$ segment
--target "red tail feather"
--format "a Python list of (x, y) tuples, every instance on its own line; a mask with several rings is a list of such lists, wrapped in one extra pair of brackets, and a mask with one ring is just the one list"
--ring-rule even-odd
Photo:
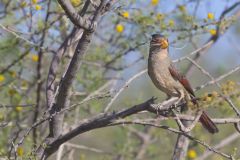
[(204, 127), (205, 128), (211, 133), (213, 134), (218, 132), (218, 128), (217, 127), (214, 123), (209, 117), (206, 113), (206, 112), (203, 111), (203, 112), (199, 120), (202, 124)]

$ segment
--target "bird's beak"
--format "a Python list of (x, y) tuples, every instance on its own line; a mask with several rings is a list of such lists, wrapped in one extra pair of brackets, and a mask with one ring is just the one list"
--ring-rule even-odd
[(160, 40), (160, 45), (161, 49), (165, 49), (168, 48), (169, 44), (167, 39), (164, 38)]
[(158, 46), (162, 49), (164, 49), (168, 48), (169, 44), (167, 39), (165, 38), (155, 38), (151, 40), (151, 44), (153, 45), (157, 45)]

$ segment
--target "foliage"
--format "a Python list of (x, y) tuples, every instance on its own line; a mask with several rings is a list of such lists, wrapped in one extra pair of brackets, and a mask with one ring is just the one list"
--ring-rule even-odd
[[(142, 76), (125, 86), (127, 80), (147, 67), (149, 40), (153, 33), (160, 33), (169, 37), (171, 58), (176, 59), (187, 55), (199, 64), (200, 68), (185, 59), (176, 64), (181, 71), (186, 73), (192, 85), (198, 89), (196, 93), (200, 100), (200, 104), (215, 118), (236, 118), (236, 113), (231, 106), (231, 102), (240, 110), (239, 69), (230, 72), (240, 64), (238, 43), (239, 37), (239, 7), (225, 15), (221, 16), (227, 7), (233, 5), (235, 1), (223, 1), (219, 2), (207, 1), (179, 1), (155, 0), (139, 1), (133, 0), (125, 1), (121, 0), (114, 3), (112, 7), (99, 21), (86, 55), (81, 58), (81, 65), (71, 90), (70, 106), (77, 104), (76, 108), (68, 110), (65, 115), (64, 132), (69, 130), (88, 119), (102, 113), (122, 87), (123, 90), (110, 106), (109, 114), (143, 102), (153, 96), (159, 97), (157, 101), (163, 101), (166, 96), (154, 87), (146, 75)], [(19, 0), (20, 1), (2, 0), (0, 4), (0, 94), (1, 99), (0, 118), (0, 158), (35, 158), (35, 150), (49, 134), (48, 124), (44, 123), (36, 127), (36, 135), (33, 130), (25, 138), (26, 130), (43, 117), (48, 110), (46, 103), (46, 82), (51, 61), (63, 42), (71, 32), (74, 27), (57, 1)], [(170, 159), (176, 140), (177, 135), (165, 130), (147, 126), (126, 125), (114, 126), (104, 129), (93, 130), (74, 138), (70, 143), (88, 146), (84, 148), (64, 146), (63, 153), (69, 156), (73, 155), (74, 159), (136, 159)], [(210, 135), (198, 125), (192, 131), (193, 136), (203, 140), (212, 146), (217, 144), (231, 134), (237, 132), (232, 124), (224, 124), (224, 127), (219, 127), (221, 132), (215, 135)], [(63, 76), (76, 48), (76, 45), (65, 52), (61, 61), (61, 68), (57, 73), (56, 83), (60, 84)], [(201, 147), (197, 142), (191, 141), (187, 155), (187, 159), (193, 159), (205, 153), (206, 149)], [(234, 155), (235, 159), (240, 158), (239, 145), (239, 138), (221, 148), (222, 152)], [(214, 41), (210, 50), (202, 50), (203, 54), (188, 55), (193, 51), (203, 46), (209, 39)], [(124, 119), (128, 120), (156, 118), (156, 115), (148, 113), (139, 113)], [(71, 4), (80, 12), (87, 0), (71, 0)], [(163, 125), (177, 128), (176, 122), (172, 119), (161, 121)], [(231, 72), (228, 76), (221, 79), (215, 84), (217, 78)], [(91, 15), (95, 8), (93, 4), (87, 14)], [(16, 148), (13, 144), (18, 144), (24, 136), (24, 142)], [(216, 159), (216, 155), (212, 154), (206, 159)], [(91, 148), (97, 148), (103, 152), (97, 151)], [(210, 77), (204, 71), (210, 72)]]

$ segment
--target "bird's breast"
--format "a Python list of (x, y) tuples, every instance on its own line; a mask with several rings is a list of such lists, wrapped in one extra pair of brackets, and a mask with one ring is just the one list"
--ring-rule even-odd
[(155, 85), (159, 88), (160, 86), (164, 87), (165, 86), (167, 82), (166, 81), (166, 74), (167, 70), (166, 69), (166, 64), (167, 66), (166, 62), (159, 57), (161, 56), (153, 55), (149, 57), (148, 62), (148, 73), (151, 79)]
[(177, 94), (175, 89), (174, 88), (173, 84), (175, 80), (172, 77), (169, 71), (169, 67), (171, 63), (170, 59), (168, 59), (168, 57), (163, 58), (163, 56), (161, 55), (155, 54), (151, 54), (153, 55), (149, 55), (148, 64), (148, 72), (149, 76), (156, 87), (169, 95), (175, 95)]

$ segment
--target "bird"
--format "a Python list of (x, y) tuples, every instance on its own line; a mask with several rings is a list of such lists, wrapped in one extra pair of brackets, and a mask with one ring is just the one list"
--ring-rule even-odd
[[(199, 108), (199, 105), (196, 99), (196, 97), (192, 88), (189, 82), (186, 77), (177, 70), (174, 66), (169, 55), (169, 44), (168, 39), (164, 36), (160, 34), (153, 34), (150, 43), (149, 55), (148, 60), (148, 74), (153, 83), (156, 87), (167, 95), (167, 97), (178, 97), (178, 101), (174, 104), (177, 104), (182, 101), (185, 100), (185, 102), (191, 102)], [(206, 128), (209, 132), (213, 134), (218, 132), (219, 131), (217, 127), (207, 114), (206, 112), (201, 109), (202, 111), (201, 115), (199, 119), (199, 120), (205, 129)], [(189, 103), (185, 103), (186, 105)]]

